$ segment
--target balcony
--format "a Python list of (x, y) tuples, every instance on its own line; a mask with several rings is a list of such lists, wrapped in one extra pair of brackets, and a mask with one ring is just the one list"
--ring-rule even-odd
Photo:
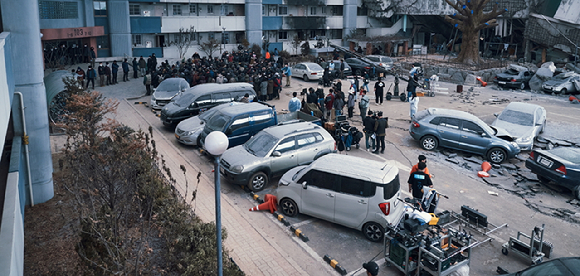
[(234, 31), (245, 31), (245, 16), (221, 16), (221, 25), (220, 22), (220, 16), (182, 16), (178, 17), (161, 17), (161, 33), (175, 33), (179, 32), (180, 27), (189, 28), (190, 26), (194, 26), (196, 32), (222, 32), (222, 27), (225, 27), (227, 32)]
[(316, 30), (321, 29), (326, 29), (327, 25), (326, 21), (326, 17), (318, 16), (288, 16), (284, 18), (284, 26), (288, 26), (289, 29), (308, 30), (312, 29)]

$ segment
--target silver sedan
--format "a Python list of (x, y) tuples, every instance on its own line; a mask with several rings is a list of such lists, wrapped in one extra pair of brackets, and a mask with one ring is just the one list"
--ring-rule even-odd
[(315, 63), (307, 62), (303, 63), (299, 63), (291, 67), (292, 76), (295, 77), (299, 78), (303, 78), (304, 81), (317, 80), (321, 79), (323, 77), (324, 69), (319, 65)]
[(497, 117), (492, 126), (503, 128), (511, 135), (516, 138), (516, 142), (522, 151), (525, 150), (531, 150), (536, 136), (544, 130), (546, 123), (546, 110), (542, 107), (538, 105), (518, 102), (512, 102), (499, 114), (495, 114)]

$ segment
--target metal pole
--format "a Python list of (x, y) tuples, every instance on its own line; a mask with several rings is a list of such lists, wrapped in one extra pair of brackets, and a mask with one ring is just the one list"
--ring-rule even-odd
[(222, 257), (222, 241), (221, 236), (222, 238), (221, 227), (221, 209), (220, 198), (221, 194), (220, 189), (221, 191), (220, 184), (220, 156), (216, 156), (215, 159), (214, 173), (215, 183), (215, 198), (216, 232), (217, 254), (217, 262), (218, 276), (223, 276)]

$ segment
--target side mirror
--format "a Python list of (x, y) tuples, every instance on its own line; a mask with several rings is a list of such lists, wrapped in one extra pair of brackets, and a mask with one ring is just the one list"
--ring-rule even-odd
[(486, 137), (488, 135), (484, 132), (482, 132), (480, 134), (482, 137)]
[(282, 154), (278, 151), (274, 151), (272, 154), (273, 157), (280, 157), (281, 155)]
[(492, 114), (496, 117), (498, 117), (500, 115), (497, 113)]
[(302, 185), (301, 183), (303, 189), (307, 189), (307, 182), (305, 181), (303, 183), (302, 181)]

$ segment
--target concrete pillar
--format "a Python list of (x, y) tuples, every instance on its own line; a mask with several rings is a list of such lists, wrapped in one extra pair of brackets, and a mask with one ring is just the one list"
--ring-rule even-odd
[(246, 33), (247, 39), (251, 47), (252, 44), (256, 44), (262, 47), (262, 0), (245, 0), (245, 21)]
[[(83, 6), (84, 20), (85, 22), (84, 23), (86, 27), (93, 27), (94, 25), (94, 11), (93, 0), (83, 0)], [(95, 49), (97, 49), (96, 46)]]
[(113, 57), (122, 57), (126, 55), (130, 58), (132, 55), (131, 34), (131, 30), (129, 12), (129, 5), (128, 0), (107, 0), (107, 7), (111, 55)]
[[(49, 134), (48, 113), (45, 87), (43, 82), (44, 74), (43, 58), (40, 33), (38, 0), (0, 0), (0, 4), (2, 8), (2, 20), (4, 31), (11, 33), (10, 46), (14, 77), (15, 91), (23, 94), (24, 100), (26, 127), (26, 132), (29, 137), (30, 164), (33, 194), (35, 204), (46, 202), (54, 196), (54, 191), (52, 175), (53, 170)], [(13, 117), (20, 117), (20, 113), (14, 112)], [(30, 203), (29, 197), (26, 203)]]
[[(352, 34), (356, 31), (357, 13), (357, 0), (344, 0), (343, 9), (343, 37), (345, 37)], [(347, 41), (343, 41), (343, 45), (341, 46), (346, 46)]]

